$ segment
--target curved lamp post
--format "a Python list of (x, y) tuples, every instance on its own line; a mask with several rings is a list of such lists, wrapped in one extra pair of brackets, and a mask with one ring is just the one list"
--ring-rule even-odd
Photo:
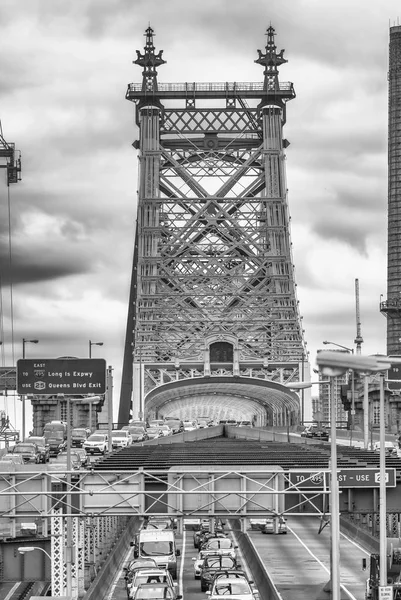
[[(387, 587), (387, 550), (386, 545), (387, 541), (386, 530), (386, 480), (385, 457), (385, 414), (384, 391), (384, 371), (388, 370), (393, 364), (401, 364), (401, 359), (384, 356), (368, 356), (330, 352), (319, 352), (315, 361), (321, 369), (323, 374), (332, 377), (344, 374), (349, 369), (365, 373), (376, 372), (380, 373), (380, 587)], [(333, 600), (340, 600), (339, 541), (339, 513), (337, 507), (337, 514), (332, 515), (332, 524), (334, 528), (332, 542), (333, 562), (332, 595)], [(336, 477), (336, 495), (338, 501), (338, 485)], [(335, 507), (332, 505), (333, 513)]]
[(92, 358), (92, 346), (103, 346), (104, 343), (100, 341), (98, 342), (92, 342), (90, 339), (89, 341), (89, 358)]
[(50, 555), (47, 551), (40, 547), (32, 546), (26, 546), (24, 547), (18, 547), (18, 552), (23, 555), (26, 553), (27, 553), (31, 552), (35, 550), (39, 550), (43, 552), (50, 560), (51, 561), (52, 559)]

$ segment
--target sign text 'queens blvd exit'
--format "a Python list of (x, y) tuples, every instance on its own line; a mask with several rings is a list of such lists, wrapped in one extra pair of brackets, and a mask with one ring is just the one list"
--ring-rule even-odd
[(41, 359), (31, 360), (23, 359), (17, 361), (17, 393), (22, 394), (36, 394), (51, 395), (60, 393), (75, 394), (104, 394), (106, 390), (106, 363), (104, 359), (84, 359), (67, 358), (63, 359)]

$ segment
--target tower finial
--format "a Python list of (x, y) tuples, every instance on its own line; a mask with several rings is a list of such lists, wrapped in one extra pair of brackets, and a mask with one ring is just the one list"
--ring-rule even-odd
[(156, 68), (161, 65), (167, 63), (162, 58), (163, 50), (159, 51), (159, 53), (155, 55), (155, 47), (153, 42), (154, 32), (150, 25), (149, 25), (145, 32), (146, 42), (144, 49), (144, 53), (142, 55), (137, 49), (137, 59), (133, 63), (143, 67), (142, 76), (143, 74), (142, 90), (145, 91), (153, 92), (157, 91), (157, 72)]
[(288, 61), (283, 56), (285, 50), (281, 50), (279, 54), (274, 41), (275, 31), (271, 24), (266, 31), (267, 41), (264, 54), (258, 49), (259, 58), (253, 62), (266, 66), (265, 67), (264, 74), (264, 89), (267, 91), (279, 90), (278, 67)]

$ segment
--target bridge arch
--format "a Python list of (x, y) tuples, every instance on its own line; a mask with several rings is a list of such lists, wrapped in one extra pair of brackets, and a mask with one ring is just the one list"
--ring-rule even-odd
[(280, 383), (253, 378), (221, 376), (179, 380), (162, 385), (150, 391), (145, 398), (145, 413), (148, 417), (165, 416), (175, 416), (185, 420), (201, 416), (208, 416), (217, 420), (228, 418), (252, 421), (257, 426), (282, 426), (288, 424), (298, 423), (300, 418), (300, 405), (299, 396)]

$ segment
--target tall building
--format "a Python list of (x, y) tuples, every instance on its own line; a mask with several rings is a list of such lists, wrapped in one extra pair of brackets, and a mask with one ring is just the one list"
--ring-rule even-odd
[[(325, 424), (329, 424), (331, 411), (331, 402), (330, 385), (326, 384), (319, 384), (319, 392), (318, 401), (315, 406), (319, 409), (314, 411), (314, 419), (318, 420), (316, 415), (321, 415), (321, 421)], [(344, 410), (344, 408), (341, 397), (341, 386), (347, 385), (349, 381), (348, 373), (344, 374), (344, 375), (334, 378), (334, 400), (336, 404), (336, 421), (338, 426), (345, 425), (348, 421), (348, 412)], [(321, 372), (319, 372), (319, 381), (327, 380), (327, 377), (323, 376)], [(346, 351), (340, 350), (331, 350), (331, 352), (340, 352), (344, 353)], [(324, 350), (320, 349), (319, 348), (318, 353)]]

